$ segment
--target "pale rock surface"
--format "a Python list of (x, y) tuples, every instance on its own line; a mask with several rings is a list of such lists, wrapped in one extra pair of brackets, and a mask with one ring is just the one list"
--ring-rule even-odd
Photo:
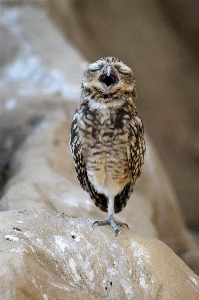
[[(0, 204), (0, 210), (18, 210), (14, 212), (1, 212), (1, 231), (3, 235), (0, 242), (4, 255), (0, 258), (2, 275), (4, 280), (4, 299), (26, 299), (36, 292), (39, 299), (64, 299), (69, 292), (76, 299), (83, 299), (86, 292), (86, 299), (100, 299), (106, 295), (121, 295), (120, 299), (131, 299), (133, 293), (142, 293), (143, 297), (134, 299), (148, 299), (145, 294), (149, 291), (159, 299), (181, 299), (179, 295), (182, 286), (182, 295), (186, 295), (183, 286), (196, 298), (198, 279), (176, 255), (159, 241), (150, 238), (140, 237), (143, 235), (161, 239), (189, 264), (199, 273), (198, 250), (196, 244), (186, 229), (179, 210), (175, 196), (156, 152), (147, 134), (147, 154), (141, 178), (137, 182), (135, 191), (124, 210), (116, 216), (118, 220), (128, 223), (130, 230), (122, 230), (116, 240), (110, 227), (91, 228), (93, 219), (101, 219), (107, 217), (94, 204), (80, 186), (77, 180), (68, 144), (72, 114), (78, 105), (82, 73), (81, 70), (84, 60), (78, 53), (59, 33), (43, 10), (29, 6), (1, 10), (1, 21), (7, 32), (20, 37), (14, 61), (9, 60), (4, 62), (1, 72), (1, 116), (10, 127), (26, 125), (27, 120), (34, 118), (38, 119), (32, 131), (16, 151), (11, 165), (10, 178), (4, 190)], [(127, 257), (129, 266), (125, 263), (125, 277), (120, 278), (122, 263), (117, 265), (117, 271), (111, 268), (115, 254), (117, 260)], [(142, 257), (133, 252), (146, 248), (153, 260), (151, 264), (145, 260), (142, 266)], [(105, 285), (112, 275), (121, 283), (113, 289), (111, 284)], [(54, 212), (65, 213), (69, 216), (90, 218), (88, 220), (68, 218)], [(101, 256), (101, 264), (96, 265), (96, 252)], [(18, 250), (10, 252), (13, 243), (17, 243)], [(100, 276), (102, 270), (106, 274), (104, 283)], [(65, 248), (69, 249), (68, 256), (63, 258)], [(52, 239), (54, 235), (58, 236), (58, 244)], [(84, 279), (80, 279), (80, 271), (84, 272)], [(27, 209), (27, 212), (19, 213), (20, 209)], [(20, 277), (26, 279), (19, 285)], [(12, 230), (15, 226), (23, 231)], [(78, 237), (73, 240), (71, 232)], [(90, 253), (87, 248), (87, 240), (90, 247)], [(171, 283), (176, 281), (176, 289)], [(137, 243), (129, 246), (130, 241)], [(151, 274), (148, 278), (147, 267)], [(88, 265), (91, 269), (82, 268)], [(112, 258), (107, 262), (108, 255)], [(85, 265), (81, 264), (84, 257)], [(86, 251), (88, 256), (82, 256)], [(157, 296), (159, 290), (162, 296)], [(174, 292), (175, 298), (170, 297)], [(93, 278), (95, 286), (91, 284)], [(6, 290), (10, 292), (7, 297)], [(13, 298), (9, 298), (11, 292)], [(33, 275), (38, 271), (37, 276)], [(154, 282), (148, 279), (153, 278)]]
[[(0, 238), (1, 264), (0, 268), (1, 286), (1, 300), (24, 299), (109, 299), (156, 299), (166, 300), (170, 299), (193, 300), (199, 299), (199, 279), (164, 243), (152, 238), (139, 236), (127, 229), (122, 229), (117, 238), (112, 238), (112, 229), (108, 227), (92, 227), (93, 220), (82, 218), (74, 218), (55, 212), (43, 210), (16, 211), (4, 212), (0, 213), (1, 234)], [(11, 286), (14, 281), (15, 285)]]

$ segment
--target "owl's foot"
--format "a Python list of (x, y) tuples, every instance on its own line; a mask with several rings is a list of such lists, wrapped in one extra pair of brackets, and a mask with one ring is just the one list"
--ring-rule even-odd
[(94, 226), (96, 224), (98, 226), (106, 225), (110, 225), (113, 229), (115, 233), (115, 236), (117, 236), (119, 231), (118, 230), (117, 224), (118, 225), (122, 227), (127, 226), (125, 227), (129, 228), (127, 224), (125, 223), (120, 222), (116, 221), (115, 222), (112, 215), (111, 215), (105, 220), (95, 221), (92, 226)]

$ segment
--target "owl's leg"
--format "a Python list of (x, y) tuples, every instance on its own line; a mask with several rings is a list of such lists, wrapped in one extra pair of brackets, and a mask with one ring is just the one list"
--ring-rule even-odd
[(117, 236), (119, 231), (117, 225), (121, 226), (122, 227), (126, 226), (128, 229), (128, 225), (125, 223), (119, 222), (114, 220), (113, 215), (113, 203), (114, 203), (112, 199), (110, 197), (109, 201), (108, 210), (108, 216), (106, 220), (96, 221), (94, 222), (92, 226), (94, 226), (96, 224), (98, 226), (106, 225), (110, 225), (113, 229), (115, 233), (115, 236)]

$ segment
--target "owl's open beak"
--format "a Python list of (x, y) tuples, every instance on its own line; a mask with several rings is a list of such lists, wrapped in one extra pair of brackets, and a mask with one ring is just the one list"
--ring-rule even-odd
[(119, 81), (118, 77), (112, 72), (112, 70), (111, 66), (108, 66), (106, 69), (104, 74), (100, 75), (99, 80), (101, 82), (108, 87), (112, 85), (113, 84), (117, 84)]

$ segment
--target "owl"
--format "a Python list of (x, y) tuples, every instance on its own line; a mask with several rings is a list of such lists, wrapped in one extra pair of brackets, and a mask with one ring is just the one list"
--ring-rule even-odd
[(106, 220), (99, 220), (92, 223), (99, 226), (109, 224), (113, 229), (117, 237), (118, 232), (118, 226), (129, 226), (126, 224), (114, 220), (114, 215), (120, 212), (125, 206), (133, 190), (134, 185), (141, 172), (141, 167), (144, 162), (145, 149), (144, 130), (142, 121), (136, 109), (136, 88), (135, 79), (131, 69), (120, 60), (113, 57), (104, 57), (89, 65), (83, 76), (81, 91), (81, 97), (79, 107), (74, 114), (72, 121), (70, 139), (70, 147), (76, 170), (78, 179), (83, 189), (88, 193), (100, 210), (108, 212), (108, 216)]

